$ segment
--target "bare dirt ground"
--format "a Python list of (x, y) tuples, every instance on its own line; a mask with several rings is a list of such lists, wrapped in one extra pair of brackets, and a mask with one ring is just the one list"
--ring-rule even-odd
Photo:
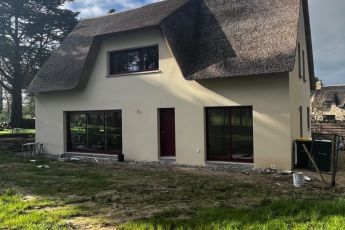
[[(97, 217), (92, 221), (83, 217), (75, 218), (72, 223), (83, 228), (95, 229), (94, 228), (101, 218), (103, 222), (98, 229), (112, 229), (113, 224), (144, 218), (148, 218), (156, 214), (171, 210), (175, 210), (182, 219), (188, 217), (188, 210), (193, 213), (193, 209), (197, 207), (223, 207), (245, 208), (252, 207), (266, 201), (277, 199), (330, 199), (343, 196), (345, 193), (345, 152), (341, 152), (339, 162), (339, 170), (336, 179), (337, 184), (336, 188), (323, 189), (324, 184), (320, 178), (317, 172), (306, 170), (296, 170), (304, 172), (305, 175), (312, 179), (301, 188), (293, 188), (293, 182), (292, 175), (284, 175), (280, 173), (261, 173), (256, 171), (233, 172), (226, 169), (214, 169), (199, 167), (187, 167), (175, 165), (135, 164), (128, 164), (117, 166), (123, 170), (124, 167), (130, 170), (151, 172), (154, 173), (161, 172), (161, 176), (157, 179), (161, 182), (156, 181), (149, 175), (144, 176), (144, 178), (150, 178), (150, 182), (143, 182), (147, 179), (143, 179), (140, 183), (132, 181), (127, 183), (135, 183), (134, 189), (138, 186), (149, 186), (151, 189), (141, 192), (137, 191), (126, 195), (126, 204), (115, 203), (99, 208), (99, 203), (89, 202), (85, 203), (93, 208), (97, 208)], [(112, 197), (111, 199), (125, 198), (113, 191), (105, 191), (97, 194), (98, 199), (104, 199), (104, 197)], [(331, 175), (328, 173), (322, 173), (329, 185), (331, 181)], [(166, 178), (166, 174), (171, 175)]]
[[(81, 210), (79, 214), (67, 220), (73, 228), (82, 229), (117, 229), (113, 226), (129, 221), (150, 217), (167, 212), (174, 212), (177, 219), (183, 219), (193, 215), (195, 210), (202, 208), (243, 208), (254, 207), (268, 201), (280, 199), (330, 199), (345, 196), (345, 152), (341, 152), (340, 157), (337, 177), (337, 187), (330, 189), (323, 189), (323, 184), (316, 172), (304, 170), (305, 175), (312, 179), (301, 188), (293, 188), (292, 175), (283, 175), (279, 173), (262, 173), (255, 171), (234, 172), (227, 169), (218, 169), (203, 167), (187, 167), (178, 165), (133, 163), (97, 164), (58, 162), (41, 159), (36, 163), (30, 163), (28, 159), (3, 157), (0, 164), (0, 191), (7, 188), (14, 188), (29, 197), (39, 197), (52, 199), (58, 201), (61, 206), (72, 206)], [(50, 169), (37, 169), (36, 164), (49, 164)], [(330, 183), (331, 175), (324, 174), (326, 179)]]

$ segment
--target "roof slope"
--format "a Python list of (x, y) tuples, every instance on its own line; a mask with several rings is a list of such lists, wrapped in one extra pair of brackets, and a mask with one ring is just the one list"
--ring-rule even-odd
[(322, 87), (321, 89), (315, 90), (314, 94), (313, 101), (317, 101), (322, 103), (325, 102), (334, 102), (338, 108), (345, 108), (345, 85), (341, 85), (339, 86), (330, 86)]
[(189, 0), (173, 0), (171, 1), (166, 1), (145, 6), (137, 9), (124, 12), (112, 14), (106, 16), (90, 19), (82, 20), (66, 38), (54, 54), (48, 60), (40, 70), (31, 83), (28, 88), (28, 92), (44, 92), (66, 90), (74, 89), (79, 85), (83, 77), (89, 73), (88, 64), (92, 58), (91, 52), (92, 48), (97, 49), (97, 43), (96, 38), (99, 36), (140, 29), (159, 25), (161, 21)]
[(161, 28), (163, 34), (168, 42), (185, 78), (191, 80), (249, 75), (272, 73), (289, 72), (293, 70), (296, 54), (296, 49), (299, 15), (302, 0), (169, 0), (149, 5), (133, 10), (81, 21), (42, 68), (36, 76), (30, 85), (28, 91), (33, 92), (43, 92), (73, 89), (80, 85), (83, 79), (89, 72), (88, 66), (97, 50), (97, 38), (102, 36), (151, 27)]

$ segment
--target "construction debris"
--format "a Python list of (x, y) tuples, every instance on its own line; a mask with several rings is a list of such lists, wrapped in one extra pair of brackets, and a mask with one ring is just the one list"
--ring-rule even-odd
[(307, 181), (311, 181), (311, 178), (307, 176), (304, 176), (304, 180)]
[(37, 168), (42, 168), (47, 169), (51, 168), (47, 165), (38, 165)]
[(72, 157), (68, 159), (73, 162), (77, 162), (81, 161), (81, 159), (77, 157)]

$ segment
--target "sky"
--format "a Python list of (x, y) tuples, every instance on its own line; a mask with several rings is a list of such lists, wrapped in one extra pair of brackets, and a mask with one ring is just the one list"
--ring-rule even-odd
[[(315, 67), (315, 75), (321, 79), (325, 85), (334, 85), (345, 84), (345, 0), (309, 0), (310, 15), (312, 36)], [(65, 3), (64, 7), (80, 13), (80, 18), (89, 18), (104, 15), (111, 9), (116, 9), (117, 12), (139, 7), (143, 5), (159, 1), (157, 0), (73, 0), (75, 1)]]

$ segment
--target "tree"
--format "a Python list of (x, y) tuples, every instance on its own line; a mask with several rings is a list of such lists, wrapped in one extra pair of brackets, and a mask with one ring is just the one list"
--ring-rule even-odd
[(115, 13), (117, 11), (114, 9), (110, 9), (108, 12), (108, 14)]
[(40, 68), (73, 28), (77, 23), (77, 17), (79, 13), (72, 12), (72, 11), (60, 8), (62, 0), (0, 0), (0, 75), (1, 77), (0, 84), (11, 96), (11, 113), (10, 122), (12, 126), (15, 125), (16, 121), (22, 118), (22, 91), (29, 83)]
[(321, 85), (324, 86), (323, 82), (319, 77), (315, 76), (314, 78), (315, 84), (317, 82), (321, 82)]

